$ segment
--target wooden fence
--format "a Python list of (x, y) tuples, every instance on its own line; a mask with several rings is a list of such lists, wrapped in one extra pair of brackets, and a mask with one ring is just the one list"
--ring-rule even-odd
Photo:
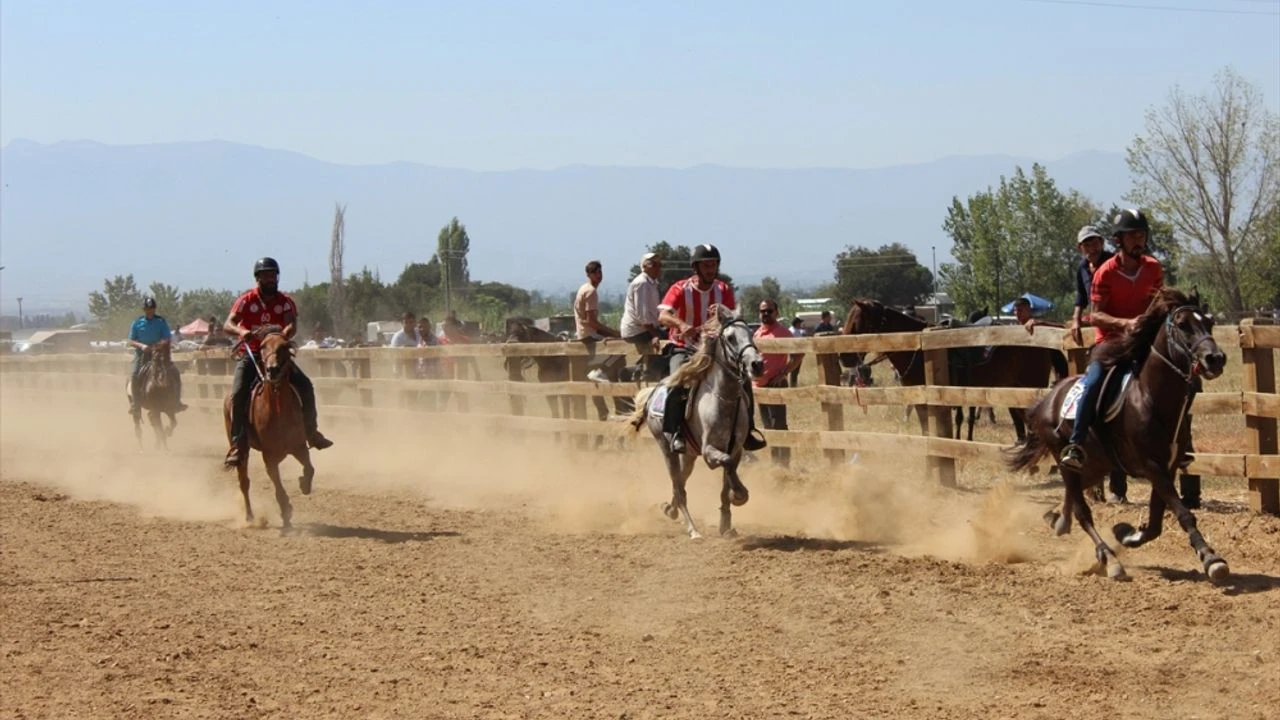
[[(1080, 372), (1087, 363), (1087, 349), (1076, 345), (1064, 330), (1043, 327), (1030, 336), (1022, 328), (1005, 326), (886, 334), (759, 340), (761, 352), (801, 353), (816, 360), (819, 384), (813, 386), (758, 389), (758, 402), (797, 406), (818, 404), (823, 427), (764, 432), (772, 446), (822, 451), (832, 462), (843, 462), (848, 452), (905, 454), (927, 458), (932, 473), (942, 484), (954, 485), (957, 460), (1000, 461), (1002, 444), (953, 440), (952, 409), (957, 406), (1026, 407), (1047, 390), (959, 387), (948, 385), (947, 349), (997, 345), (1042, 347), (1066, 351), (1073, 371)], [(485, 428), (569, 436), (585, 448), (590, 438), (622, 437), (631, 431), (625, 423), (588, 420), (587, 398), (632, 397), (639, 387), (636, 383), (594, 383), (585, 379), (592, 355), (626, 355), (635, 361), (638, 349), (617, 340), (589, 346), (579, 342), (483, 344), (420, 348), (302, 349), (298, 360), (313, 379), (324, 415), (352, 415), (367, 423), (389, 416), (403, 423), (407, 414), (441, 410), (440, 403), (453, 399), (458, 411), (450, 416), (450, 423), (482, 424)], [(1280, 411), (1275, 379), (1275, 349), (1280, 348), (1280, 326), (1248, 319), (1240, 325), (1215, 329), (1219, 345), (1241, 349), (1243, 379), (1240, 391), (1201, 393), (1192, 408), (1195, 415), (1245, 415), (1248, 453), (1236, 454), (1197, 453), (1189, 470), (1201, 474), (1247, 478), (1253, 510), (1280, 514), (1280, 456), (1277, 451), (1277, 421)], [(123, 393), (129, 355), (96, 353), (70, 355), (0, 356), (0, 376), (6, 393), (31, 389)], [(927, 385), (859, 388), (841, 386), (840, 353), (919, 351), (924, 355)], [(184, 396), (189, 404), (219, 412), (234, 364), (224, 349), (174, 356), (184, 373)], [(928, 432), (921, 436), (847, 429), (846, 406), (928, 406)], [(568, 381), (543, 383), (520, 381), (519, 364), (529, 358), (565, 358)], [(525, 412), (530, 397), (560, 398), (564, 407), (560, 417), (534, 417)], [(448, 378), (418, 379), (412, 367), (419, 359), (445, 364)], [(480, 358), (510, 359), (502, 379), (482, 378)], [(479, 396), (506, 398), (502, 412), (471, 412), (471, 400)], [(396, 409), (375, 398), (394, 396)]]

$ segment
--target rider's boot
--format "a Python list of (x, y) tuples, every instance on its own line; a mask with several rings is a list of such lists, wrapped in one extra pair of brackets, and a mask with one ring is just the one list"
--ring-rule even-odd
[(746, 394), (748, 402), (748, 409), (749, 427), (747, 436), (744, 440), (743, 445), (744, 450), (752, 452), (759, 451), (767, 446), (767, 442), (755, 424), (755, 405), (751, 382), (747, 381), (744, 385), (744, 391)]
[(251, 393), (248, 375), (249, 367), (247, 360), (242, 360), (237, 366), (233, 377), (232, 388), (232, 404), (230, 442), (230, 447), (224, 461), (224, 466), (228, 468), (236, 467), (248, 450), (247, 434), (249, 401)]
[(181, 376), (177, 371), (176, 367), (172, 369), (173, 375), (176, 379), (175, 401), (174, 412), (176, 413), (185, 411), (190, 407), (181, 401), (182, 389), (182, 383)]
[(136, 417), (141, 415), (141, 411), (139, 397), (140, 393), (139, 382), (139, 376), (136, 370), (130, 379), (129, 410), (129, 414)]
[(688, 388), (677, 386), (669, 390), (664, 409), (664, 433), (673, 452), (682, 453), (686, 451), (687, 447), (684, 437), (684, 419), (688, 396)]
[(310, 447), (321, 451), (332, 446), (334, 442), (324, 436), (318, 429), (318, 411), (313, 387), (309, 382), (296, 383), (303, 405), (304, 425)]

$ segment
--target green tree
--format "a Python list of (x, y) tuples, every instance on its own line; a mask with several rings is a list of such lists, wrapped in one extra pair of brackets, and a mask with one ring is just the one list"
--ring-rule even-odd
[[(693, 272), (691, 267), (692, 249), (683, 245), (673, 246), (663, 241), (649, 246), (645, 251), (657, 254), (663, 260), (663, 267), (658, 279), (659, 289), (660, 294), (664, 294), (670, 286), (679, 280), (692, 276)], [(722, 270), (719, 276), (722, 281), (734, 288), (737, 294), (737, 289), (731, 277), (723, 272), (724, 265), (722, 261)], [(628, 281), (635, 278), (641, 271), (639, 264), (631, 265), (629, 270)]]
[(212, 316), (217, 318), (219, 322), (223, 322), (230, 313), (232, 305), (238, 296), (235, 292), (228, 290), (217, 290), (210, 288), (200, 288), (183, 292), (179, 304), (180, 310), (177, 314), (179, 322), (185, 323), (197, 318), (207, 319)]
[(857, 298), (872, 298), (891, 305), (905, 305), (919, 302), (931, 293), (933, 281), (931, 272), (920, 264), (912, 250), (899, 243), (893, 243), (874, 250), (864, 247), (849, 246), (834, 259), (836, 286), (835, 299), (848, 306)]
[(792, 300), (790, 296), (785, 294), (776, 278), (766, 276), (757, 284), (744, 285), (738, 295), (738, 303), (743, 319), (755, 319), (760, 303), (766, 299), (776, 300), (780, 308), (788, 307)]
[(403, 310), (421, 313), (443, 305), (443, 295), (442, 284), (443, 280), (442, 267), (438, 257), (432, 256), (427, 263), (411, 263), (406, 266), (390, 290), (395, 304)]
[(1247, 277), (1250, 268), (1267, 261), (1264, 256), (1274, 236), (1268, 237), (1266, 222), (1280, 203), (1280, 116), (1266, 108), (1262, 92), (1228, 67), (1217, 73), (1212, 91), (1192, 98), (1175, 85), (1164, 108), (1147, 110), (1144, 136), (1137, 136), (1128, 150), (1128, 162), (1135, 184), (1127, 199), (1169, 219), (1178, 237), (1184, 238), (1190, 251), (1205, 257), (1203, 268), (1214, 294), (1227, 310), (1239, 311), (1264, 299), (1251, 293), (1267, 294), (1269, 287), (1253, 288)]
[(455, 295), (463, 296), (470, 283), (469, 268), (467, 259), (470, 241), (465, 227), (455, 216), (449, 223), (441, 229), (438, 235), (437, 251), (436, 256), (442, 267), (446, 309), (450, 308)]
[(148, 288), (148, 294), (156, 300), (158, 313), (167, 317), (171, 323), (181, 322), (182, 317), (181, 313), (182, 307), (181, 302), (182, 294), (178, 287), (169, 285), (159, 282), (152, 282)]
[(110, 279), (104, 279), (102, 292), (94, 291), (89, 294), (89, 311), (100, 324), (102, 336), (113, 339), (126, 337), (131, 323), (141, 314), (141, 302), (142, 294), (139, 290), (132, 274), (125, 276), (118, 275)]
[(347, 321), (348, 326), (340, 329), (343, 337), (363, 336), (366, 323), (399, 317), (401, 310), (395, 309), (392, 304), (393, 299), (377, 274), (364, 267), (360, 272), (350, 275), (345, 282), (345, 290)]
[(961, 314), (985, 308), (995, 310), (1026, 291), (1051, 299), (1060, 307), (1069, 306), (1074, 295), (1074, 268), (1079, 259), (1075, 239), (1078, 229), (1101, 215), (1097, 208), (1075, 191), (1061, 192), (1042, 166), (1034, 164), (1029, 177), (1019, 166), (1011, 178), (1001, 177), (999, 187), (973, 195), (965, 203), (954, 197), (942, 227), (953, 241), (951, 253), (957, 262), (944, 264), (939, 270), (939, 287), (949, 294)]
[(311, 331), (318, 323), (328, 334), (335, 334), (334, 321), (330, 313), (330, 302), (331, 296), (329, 282), (314, 285), (306, 284), (291, 293), (297, 307), (299, 325), (298, 330), (298, 335), (305, 340), (310, 337)]

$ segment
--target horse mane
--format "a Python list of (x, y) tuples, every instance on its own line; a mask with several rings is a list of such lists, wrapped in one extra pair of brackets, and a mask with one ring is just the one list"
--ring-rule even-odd
[(1137, 318), (1137, 324), (1132, 330), (1105, 342), (1098, 349), (1098, 360), (1106, 369), (1125, 363), (1131, 363), (1134, 368), (1139, 368), (1145, 363), (1163, 323), (1171, 312), (1180, 306), (1199, 304), (1198, 297), (1191, 296), (1173, 287), (1165, 287), (1155, 291), (1146, 311)]
[(670, 377), (669, 383), (673, 386), (682, 386), (691, 387), (705, 378), (714, 364), (714, 354), (723, 324), (721, 314), (731, 315), (731, 311), (721, 305), (713, 304), (707, 308), (708, 317), (701, 327), (701, 339), (698, 348), (689, 360), (679, 367)]

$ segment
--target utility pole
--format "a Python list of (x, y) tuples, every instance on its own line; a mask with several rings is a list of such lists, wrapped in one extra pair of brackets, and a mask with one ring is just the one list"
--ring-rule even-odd
[(937, 287), (937, 275), (936, 252), (936, 246), (931, 246), (932, 260), (932, 291), (935, 296), (935, 301), (936, 303)]
[(17, 300), (19, 317), (19, 329), (23, 329), (24, 327), (23, 308), (22, 310), (23, 298), (18, 296)]

